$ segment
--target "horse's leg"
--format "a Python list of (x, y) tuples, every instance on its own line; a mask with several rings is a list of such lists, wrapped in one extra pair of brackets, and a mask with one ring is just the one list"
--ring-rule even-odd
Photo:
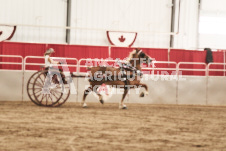
[(97, 91), (98, 87), (92, 90), (99, 96), (99, 100), (101, 104), (104, 104), (104, 101), (102, 95), (98, 92)]
[(127, 96), (128, 91), (129, 91), (128, 87), (125, 87), (124, 89), (124, 93), (122, 97), (121, 102), (119, 104), (119, 109), (127, 109), (126, 105), (122, 102), (124, 101), (126, 94)]
[(143, 96), (148, 95), (148, 88), (146, 84), (139, 83), (137, 86), (145, 88), (145, 92), (141, 92), (140, 95), (140, 97), (145, 97)]
[(84, 109), (85, 107), (86, 109), (87, 105), (85, 101), (86, 98), (90, 91), (91, 92), (92, 91), (92, 87), (91, 86), (86, 89), (84, 91), (82, 105)]

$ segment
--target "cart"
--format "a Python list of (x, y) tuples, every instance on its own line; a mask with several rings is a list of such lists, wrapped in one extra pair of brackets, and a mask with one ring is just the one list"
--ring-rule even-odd
[[(63, 83), (61, 80), (63, 79), (59, 77), (60, 73), (61, 72), (57, 71), (54, 73), (55, 77), (56, 78), (60, 80), (57, 82), (53, 80), (54, 78), (54, 76), (50, 78), (49, 77), (50, 83), (47, 87), (45, 86), (47, 77), (48, 77), (48, 71), (42, 69), (42, 70), (35, 72), (29, 79), (27, 83), (27, 93), (31, 101), (35, 104), (41, 106), (52, 107), (56, 107), (60, 106), (66, 102), (70, 94), (70, 83), (73, 82), (72, 78), (70, 77), (74, 75), (72, 73), (71, 76), (65, 76), (65, 78), (67, 81), (67, 83)], [(44, 92), (44, 87), (46, 87), (47, 93), (45, 90)]]

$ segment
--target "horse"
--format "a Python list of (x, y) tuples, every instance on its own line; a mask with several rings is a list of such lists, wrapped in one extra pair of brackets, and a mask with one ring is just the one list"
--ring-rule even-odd
[[(92, 91), (96, 93), (99, 97), (99, 100), (103, 105), (104, 101), (102, 95), (97, 91), (98, 87), (102, 85), (103, 84), (111, 86), (118, 86), (120, 85), (124, 90), (124, 92), (122, 98), (120, 103), (119, 101), (119, 109), (127, 109), (127, 106), (123, 103), (124, 99), (128, 92), (130, 88), (134, 88), (141, 87), (145, 88), (145, 92), (140, 93), (140, 97), (145, 97), (143, 96), (148, 95), (148, 87), (145, 83), (140, 83), (141, 76), (142, 78), (141, 65), (144, 63), (150, 64), (152, 60), (152, 58), (146, 54), (140, 49), (137, 48), (130, 52), (128, 59), (128, 63), (126, 64), (119, 63), (119, 68), (114, 67), (102, 66), (92, 67), (88, 68), (90, 73), (89, 82), (90, 82), (90, 86), (86, 89), (84, 91), (82, 103), (82, 105), (85, 109), (87, 106), (85, 100), (90, 91)], [(93, 77), (98, 77), (98, 75), (101, 75), (102, 79), (100, 78), (96, 78), (96, 79)]]

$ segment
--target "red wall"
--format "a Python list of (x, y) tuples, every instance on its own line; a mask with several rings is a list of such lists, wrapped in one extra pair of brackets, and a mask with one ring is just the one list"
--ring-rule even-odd
[(38, 44), (24, 43), (4, 42), (0, 42), (0, 48), (1, 46), (0, 53), (0, 54), (9, 55), (20, 55), (24, 57), (27, 56), (43, 56), (46, 49), (49, 48), (54, 48), (55, 52), (53, 55), (53, 56), (58, 57), (73, 57), (78, 59), (83, 58), (107, 58), (108, 56), (108, 47), (98, 46), (87, 46), (69, 45), (49, 44)]
[[(178, 63), (179, 62), (205, 62), (206, 53), (203, 51), (190, 50), (188, 51), (181, 49), (171, 49), (170, 54), (170, 61), (174, 61)], [(182, 68), (197, 69), (205, 69), (205, 65), (181, 65), (180, 67)], [(182, 74), (187, 75), (205, 75), (205, 72), (197, 71), (182, 71)]]
[[(59, 44), (41, 44), (27, 43), (5, 42), (0, 42), (0, 54), (7, 55), (19, 55), (23, 57), (28, 56), (42, 56), (47, 48), (54, 48), (55, 52), (53, 55), (55, 57), (62, 57), (77, 58), (78, 60), (82, 58), (102, 58), (104, 59), (109, 57), (114, 59), (118, 58), (123, 59), (128, 57), (129, 53), (133, 48), (112, 47), (109, 55), (109, 48), (106, 46), (91, 46)], [(141, 48), (142, 50), (157, 61), (165, 61), (186, 62), (205, 62), (206, 53), (203, 51), (190, 50), (176, 49), (170, 49), (169, 60), (168, 59), (168, 49), (148, 48)], [(213, 52), (213, 56), (214, 62), (218, 62), (223, 63), (224, 61), (224, 52)], [(0, 65), (0, 69), (17, 69), (20, 67), (17, 65)], [(183, 74), (190, 75), (204, 75), (204, 72), (183, 71)], [(0, 62), (8, 62), (15, 61), (19, 63), (20, 59), (6, 58), (0, 58)], [(185, 65), (181, 68), (190, 68), (197, 69), (204, 68), (204, 66), (200, 65)], [(159, 68), (166, 68), (170, 66), (164, 64), (157, 64), (156, 67)], [(211, 72), (211, 74), (216, 75), (222, 75), (224, 72)], [(222, 65), (214, 67), (218, 69), (223, 69)], [(28, 62), (32, 62), (32, 60), (28, 60)], [(38, 61), (36, 62), (43, 62), (42, 60)]]

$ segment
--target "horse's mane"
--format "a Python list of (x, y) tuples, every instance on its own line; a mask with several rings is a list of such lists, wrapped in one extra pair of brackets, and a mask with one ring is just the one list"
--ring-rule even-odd
[(128, 61), (130, 61), (135, 53), (136, 53), (136, 52), (135, 48), (134, 50), (130, 52), (128, 57), (127, 60)]

